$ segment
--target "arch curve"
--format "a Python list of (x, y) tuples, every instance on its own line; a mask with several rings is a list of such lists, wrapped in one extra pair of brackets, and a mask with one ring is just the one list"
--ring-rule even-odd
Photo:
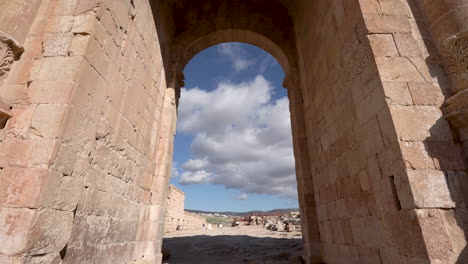
[(250, 3), (215, 0), (180, 0), (172, 5), (172, 14), (175, 20), (173, 26), (174, 37), (173, 35), (168, 67), (167, 78), (174, 87), (180, 87), (183, 83), (183, 76), (182, 72), (188, 62), (197, 54), (205, 49), (218, 44), (229, 42), (240, 42), (256, 46), (271, 54), (279, 63), (287, 76), (296, 71), (297, 67), (297, 56), (293, 26), (293, 23), (288, 11), (281, 1), (275, 0), (256, 0)]
[(274, 57), (282, 67), (284, 72), (287, 73), (291, 71), (291, 67), (289, 61), (290, 60), (280, 47), (272, 41), (264, 36), (252, 31), (235, 29), (228, 29), (214, 32), (197, 40), (189, 47), (184, 51), (178, 59), (178, 63), (177, 70), (183, 70), (190, 60), (199, 53), (207, 48), (223, 43), (234, 42), (240, 42), (256, 46), (264, 50)]

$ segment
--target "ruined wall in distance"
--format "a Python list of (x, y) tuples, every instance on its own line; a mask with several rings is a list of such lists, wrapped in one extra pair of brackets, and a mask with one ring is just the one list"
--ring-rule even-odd
[(164, 232), (172, 232), (176, 231), (178, 225), (182, 230), (189, 229), (193, 229), (202, 228), (205, 223), (206, 225), (206, 220), (204, 217), (184, 211), (185, 194), (179, 189), (175, 186), (171, 185), (168, 192), (167, 199), (167, 208), (165, 217)]
[(164, 232), (171, 232), (175, 231), (178, 225), (182, 225), (182, 222), (184, 218), (184, 208), (185, 194), (179, 189), (172, 185), (171, 185), (168, 192), (167, 197), (167, 208), (165, 217)]

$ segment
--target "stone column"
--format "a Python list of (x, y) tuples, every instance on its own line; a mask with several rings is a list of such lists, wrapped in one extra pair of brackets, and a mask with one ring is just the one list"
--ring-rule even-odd
[(460, 140), (463, 144), (466, 152), (468, 146), (467, 142), (468, 138), (468, 0), (421, 0), (415, 1), (425, 19), (435, 45), (439, 53), (443, 59), (447, 72), (451, 80), (452, 84), (451, 88), (452, 94), (446, 101), (445, 116), (459, 132)]
[[(183, 74), (179, 73), (177, 78), (167, 80), (167, 88), (165, 89), (161, 115), (157, 147), (156, 162), (156, 168), (152, 186), (152, 202), (153, 206), (160, 208), (158, 235), (156, 239), (161, 247), (164, 233), (164, 222), (166, 213), (167, 201), (166, 197), (168, 193), (172, 166), (173, 148), (174, 138), (176, 129), (177, 113), (177, 106), (180, 95), (180, 87), (184, 86), (183, 78)], [(156, 263), (160, 263), (161, 259), (155, 259)], [(158, 256), (163, 256), (159, 253), (158, 251)]]
[(290, 74), (286, 77), (283, 85), (288, 89), (288, 95), (290, 104), (291, 122), (296, 171), (296, 176), (298, 188), (298, 196), (300, 207), (302, 231), (304, 242), (304, 253), (303, 257), (308, 264), (318, 263), (322, 263), (320, 248), (320, 239), (317, 218), (314, 193), (314, 189), (311, 172), (310, 159), (304, 115), (304, 106), (302, 94), (297, 76), (297, 74)]

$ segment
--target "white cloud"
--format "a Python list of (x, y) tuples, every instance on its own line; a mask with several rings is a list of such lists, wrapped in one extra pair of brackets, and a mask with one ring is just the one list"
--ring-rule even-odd
[(171, 170), (171, 178), (177, 178), (180, 174), (178, 170), (175, 162), (174, 161), (173, 166)]
[(290, 122), (289, 103), (286, 97), (280, 99), (276, 101), (271, 100), (272, 86), (261, 76), (257, 76), (254, 80), (237, 84), (229, 83), (221, 83), (215, 90), (208, 92), (198, 88), (188, 89), (182, 89), (178, 126), (180, 132), (194, 134), (194, 139), (191, 148), (193, 158), (181, 165), (184, 172), (180, 178), (181, 184), (210, 183), (223, 185), (227, 188), (240, 189), (242, 193), (275, 194), (283, 197), (296, 198), (297, 194)]
[(218, 46), (218, 53), (229, 58), (232, 64), (232, 67), (237, 71), (241, 71), (248, 68), (250, 66), (255, 64), (256, 62), (255, 60), (246, 58), (247, 54), (247, 52), (243, 49), (241, 44), (239, 43), (224, 43), (219, 45)]
[(235, 199), (240, 200), (246, 200), (248, 199), (248, 195), (246, 193), (243, 193), (239, 194), (239, 195), (235, 197)]
[(197, 171), (187, 171), (183, 173), (182, 174), (179, 180), (179, 183), (184, 184), (196, 184), (205, 183), (210, 181), (210, 173), (207, 172), (203, 170), (199, 170)]
[(209, 165), (209, 161), (206, 159), (190, 159), (182, 165), (182, 168), (185, 170), (193, 171), (197, 170), (201, 170), (205, 168)]

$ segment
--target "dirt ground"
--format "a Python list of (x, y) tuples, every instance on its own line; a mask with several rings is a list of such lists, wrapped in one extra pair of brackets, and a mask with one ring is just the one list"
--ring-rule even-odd
[(284, 231), (271, 231), (259, 226), (243, 226), (239, 227), (225, 227), (220, 229), (215, 228), (211, 230), (184, 230), (166, 234), (163, 243), (163, 248), (168, 249), (171, 255), (169, 259), (163, 260), (164, 264), (252, 264), (284, 264), (301, 263), (302, 247), (302, 240), (300, 231), (288, 233)]

